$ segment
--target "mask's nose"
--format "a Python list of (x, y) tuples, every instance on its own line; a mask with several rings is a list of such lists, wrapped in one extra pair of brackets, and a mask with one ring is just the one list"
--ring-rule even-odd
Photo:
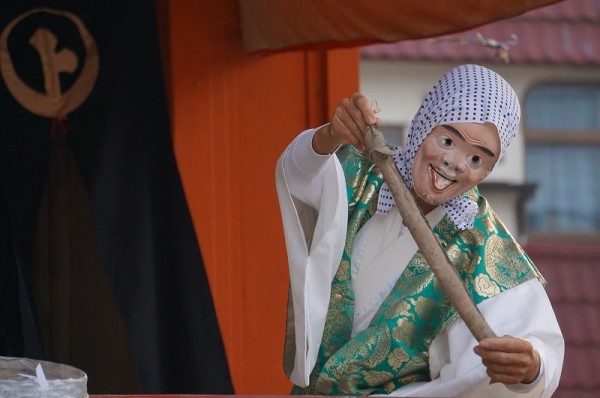
[(457, 162), (449, 156), (444, 156), (443, 161), (443, 165), (445, 169), (446, 172), (450, 174), (451, 178), (463, 172), (464, 170), (464, 166), (462, 166)]

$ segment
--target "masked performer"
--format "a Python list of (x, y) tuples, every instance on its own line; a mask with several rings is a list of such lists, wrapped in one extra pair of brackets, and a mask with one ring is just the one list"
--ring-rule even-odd
[(491, 397), (520, 396), (549, 397), (558, 386), (564, 354), (564, 341), (545, 290), (543, 278), (476, 188), (499, 160), (518, 130), (520, 115), (519, 102), (512, 88), (498, 74), (477, 65), (464, 65), (450, 70), (429, 92), (411, 123), (406, 146), (394, 160), (419, 206), (478, 307), (498, 337), (485, 339), (478, 344), (448, 301), (404, 224), (378, 168), (360, 155), (366, 126), (380, 123), (366, 97), (356, 93), (340, 103), (328, 125), (303, 132), (288, 147), (277, 163), (277, 186), (290, 267), (290, 296), (284, 365), (296, 393), (310, 395), (481, 396)]

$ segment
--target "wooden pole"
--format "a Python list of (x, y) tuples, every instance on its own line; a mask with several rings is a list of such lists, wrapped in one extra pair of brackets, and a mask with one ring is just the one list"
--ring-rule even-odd
[(487, 338), (496, 336), (477, 308), (463, 284), (462, 280), (435, 236), (426, 219), (418, 207), (414, 197), (406, 185), (391, 157), (395, 152), (388, 147), (382, 132), (375, 126), (369, 126), (365, 133), (365, 145), (367, 149), (368, 158), (379, 167), (396, 203), (396, 207), (400, 213), (406, 226), (409, 230), (418, 246), (443, 288), (451, 303), (465, 323), (477, 341)]

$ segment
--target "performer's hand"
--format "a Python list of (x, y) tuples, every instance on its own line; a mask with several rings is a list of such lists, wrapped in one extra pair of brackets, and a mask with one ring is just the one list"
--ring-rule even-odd
[(380, 121), (371, 105), (371, 101), (363, 95), (358, 93), (355, 93), (341, 101), (334, 111), (329, 125), (325, 126), (316, 133), (313, 139), (313, 148), (317, 153), (324, 154), (332, 153), (340, 144), (351, 144), (360, 149), (364, 149), (364, 140), (363, 136), (367, 126), (372, 125), (379, 125)]
[(475, 353), (481, 357), (484, 365), (487, 369), (487, 373), (493, 382), (500, 382), (506, 384), (530, 383), (536, 379), (539, 373), (540, 367), (540, 360), (538, 352), (534, 349), (531, 343), (527, 340), (510, 336), (502, 336), (504, 337), (489, 338), (481, 340), (479, 345), (475, 347)]

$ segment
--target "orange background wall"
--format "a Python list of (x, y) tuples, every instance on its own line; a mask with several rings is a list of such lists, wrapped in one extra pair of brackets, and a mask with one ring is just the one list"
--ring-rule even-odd
[(236, 393), (241, 394), (287, 394), (292, 387), (283, 374), (282, 359), (288, 279), (287, 263), (275, 188), (274, 171), (277, 159), (288, 143), (302, 130), (325, 122), (340, 99), (358, 89), (358, 53), (356, 49), (321, 52), (292, 52), (265, 56), (247, 55), (243, 48), (236, 1), (161, 0), (157, 5), (171, 110), (174, 145), (179, 168), (207, 270)]

